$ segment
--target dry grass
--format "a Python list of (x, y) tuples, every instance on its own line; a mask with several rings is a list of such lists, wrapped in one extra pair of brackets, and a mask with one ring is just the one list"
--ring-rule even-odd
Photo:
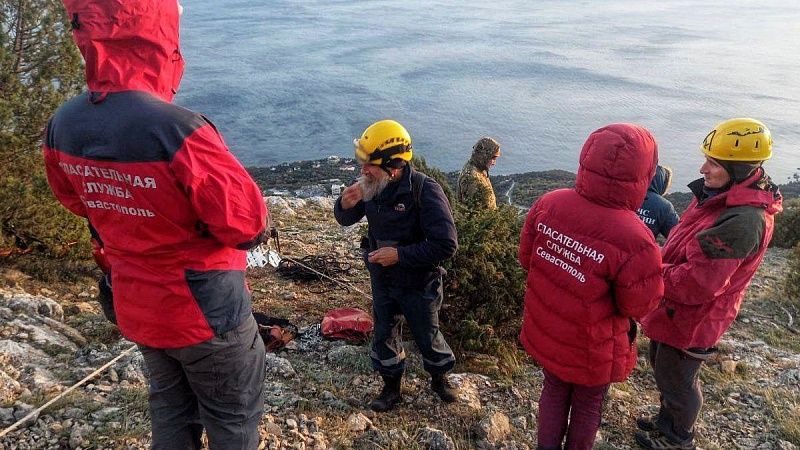
[(786, 389), (769, 389), (765, 391), (766, 404), (770, 415), (774, 420), (774, 426), (778, 431), (782, 439), (786, 440), (800, 446), (800, 394), (796, 390)]

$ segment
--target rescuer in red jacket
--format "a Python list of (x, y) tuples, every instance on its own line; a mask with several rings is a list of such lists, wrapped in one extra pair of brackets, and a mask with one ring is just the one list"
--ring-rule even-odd
[(626, 380), (636, 362), (636, 326), (634, 321), (654, 308), (663, 292), (660, 254), (652, 234), (636, 213), (644, 198), (658, 159), (656, 141), (646, 129), (632, 124), (612, 124), (597, 130), (589, 136), (581, 152), (575, 188), (557, 190), (544, 195), (531, 207), (521, 234), (519, 257), (522, 267), (528, 272), (522, 329), (520, 339), (525, 349), (543, 368), (545, 379), (539, 405), (538, 424), (538, 450), (565, 449), (591, 449), (600, 424), (602, 403), (610, 383)]
[(88, 91), (62, 104), (48, 123), (43, 148), (48, 179), (55, 196), (73, 213), (86, 217), (110, 267), (116, 320), (123, 335), (139, 345), (149, 372), (153, 449), (199, 448), (201, 432), (205, 427), (211, 448), (257, 449), (259, 437), (257, 428), (263, 412), (264, 348), (251, 312), (251, 297), (245, 282), (246, 250), (264, 239), (267, 211), (259, 188), (227, 148), (215, 126), (203, 116), (171, 103), (184, 70), (178, 40), (180, 7), (175, 0), (64, 0), (76, 43), (84, 58)]
[(702, 362), (717, 351), (715, 346), (737, 315), (746, 289), (762, 259), (773, 234), (774, 216), (782, 210), (782, 196), (761, 166), (772, 154), (772, 139), (768, 129), (762, 122), (749, 118), (736, 118), (719, 123), (707, 136), (700, 147), (706, 158), (699, 172), (704, 176), (688, 185), (695, 197), (670, 233), (663, 250), (664, 297), (657, 309), (646, 316), (642, 322), (644, 332), (651, 340), (649, 357), (661, 396), (659, 414), (654, 418), (637, 420), (638, 427), (649, 434), (638, 432), (635, 439), (644, 447), (651, 449), (694, 449), (694, 426), (702, 405), (702, 394), (698, 374)]

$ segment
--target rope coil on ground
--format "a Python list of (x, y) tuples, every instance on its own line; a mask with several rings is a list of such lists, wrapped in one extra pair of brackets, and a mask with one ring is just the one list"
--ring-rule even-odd
[[(349, 263), (341, 261), (331, 256), (325, 256), (309, 255), (298, 260), (287, 257), (282, 258), (276, 270), (281, 277), (288, 279), (302, 281), (318, 281), (326, 279), (336, 282), (339, 289), (351, 290), (351, 286), (348, 280), (343, 277), (350, 275), (353, 266)], [(308, 289), (313, 293), (319, 294), (328, 292), (334, 289), (324, 287), (320, 289)]]
[[(308, 278), (311, 280), (318, 280), (325, 278), (337, 284), (342, 288), (346, 290), (351, 290), (358, 292), (367, 299), (371, 301), (372, 300), (372, 296), (359, 289), (347, 280), (338, 279), (315, 268), (308, 265), (300, 261), (306, 261), (306, 258), (318, 258), (320, 257), (307, 256), (299, 260), (289, 257), (282, 257), (281, 264), (286, 260), (288, 266), (289, 264), (298, 266), (316, 275), (312, 278)], [(348, 266), (344, 273), (349, 273), (351, 267), (348, 263), (343, 263)], [(280, 272), (280, 263), (278, 269)]]

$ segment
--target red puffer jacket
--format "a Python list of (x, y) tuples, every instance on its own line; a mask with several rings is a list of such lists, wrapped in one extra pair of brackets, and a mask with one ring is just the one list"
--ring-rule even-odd
[(641, 317), (655, 307), (663, 292), (659, 251), (652, 234), (637, 216), (636, 211), (643, 200), (657, 161), (657, 148), (654, 139), (646, 129), (631, 124), (613, 124), (593, 132), (582, 148), (575, 188), (553, 191), (541, 197), (529, 212), (521, 236), (519, 256), (521, 265), (528, 272), (521, 340), (524, 347), (544, 368), (564, 381), (588, 386), (601, 385), (626, 379), (636, 362), (635, 323), (630, 319)]
[(113, 1), (91, 0), (65, 0), (76, 43), (84, 56), (89, 93), (79, 95), (61, 106), (48, 123), (43, 149), (48, 180), (56, 197), (73, 213), (87, 218), (110, 266), (116, 314), (121, 333), (134, 342), (155, 348), (175, 348), (195, 344), (237, 327), (251, 312), (250, 295), (244, 280), (245, 250), (263, 239), (267, 212), (260, 190), (226, 146), (217, 130), (205, 117), (170, 103), (182, 75), (183, 63), (178, 50), (178, 6), (176, 1), (148, 0)]
[(699, 179), (689, 185), (696, 197), (682, 215), (678, 225), (672, 230), (663, 250), (665, 292), (664, 299), (656, 310), (646, 316), (642, 322), (645, 334), (652, 339), (681, 349), (714, 347), (737, 315), (746, 289), (763, 257), (773, 233), (774, 215), (782, 210), (782, 197), (777, 188), (764, 173), (763, 169), (758, 169), (757, 173), (743, 182), (735, 185), (729, 190), (699, 203), (704, 180)]

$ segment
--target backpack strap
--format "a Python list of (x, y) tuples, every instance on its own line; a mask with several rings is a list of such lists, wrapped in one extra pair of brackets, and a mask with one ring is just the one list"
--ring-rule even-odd
[(411, 174), (412, 192), (415, 204), (419, 212), (421, 206), (421, 199), (424, 182), (428, 178), (425, 174), (415, 170), (413, 170)]
[(412, 192), (415, 208), (415, 236), (420, 240), (424, 240), (424, 233), (421, 227), (421, 200), (424, 184), (427, 178), (430, 178), (425, 174), (412, 169), (411, 178)]

